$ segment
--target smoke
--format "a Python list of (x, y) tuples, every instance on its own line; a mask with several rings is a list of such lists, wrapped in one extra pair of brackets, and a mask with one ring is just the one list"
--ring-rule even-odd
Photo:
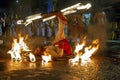
[(92, 41), (92, 40), (99, 39), (99, 46), (100, 44), (99, 50), (102, 51), (103, 51), (107, 48), (106, 43), (108, 38), (107, 36), (107, 32), (106, 28), (107, 30), (106, 26), (101, 26), (103, 25), (99, 26), (95, 25), (91, 25), (89, 26), (88, 27), (88, 31), (87, 35), (89, 40)]

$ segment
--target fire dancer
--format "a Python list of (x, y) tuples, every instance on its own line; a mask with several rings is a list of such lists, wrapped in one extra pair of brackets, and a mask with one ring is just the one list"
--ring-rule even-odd
[(59, 24), (58, 22), (58, 31), (56, 36), (54, 40), (53, 41), (51, 46), (47, 46), (45, 52), (49, 53), (52, 57), (61, 57), (65, 55), (66, 56), (67, 56), (71, 55), (72, 49), (71, 51), (71, 47), (68, 41), (65, 37), (64, 30), (65, 26), (67, 23), (67, 18), (61, 13), (55, 13), (56, 17), (57, 16)]

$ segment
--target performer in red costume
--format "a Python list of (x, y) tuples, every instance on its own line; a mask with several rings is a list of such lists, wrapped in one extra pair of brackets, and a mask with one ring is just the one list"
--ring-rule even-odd
[(59, 24), (58, 22), (58, 31), (56, 36), (54, 40), (53, 41), (53, 42), (51, 46), (47, 46), (45, 51), (50, 54), (51, 54), (52, 57), (62, 57), (63, 55), (67, 56), (71, 55), (72, 51), (72, 49), (68, 41), (65, 37), (64, 30), (65, 26), (67, 23), (67, 18), (61, 13), (55, 13), (56, 17), (57, 16)]

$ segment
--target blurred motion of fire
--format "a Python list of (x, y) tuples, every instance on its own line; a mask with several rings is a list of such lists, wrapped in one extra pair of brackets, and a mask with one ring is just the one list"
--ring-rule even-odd
[[(11, 59), (14, 61), (22, 61), (24, 58), (25, 57), (27, 56), (27, 58), (28, 56), (31, 62), (35, 62), (36, 61), (35, 57), (31, 52), (31, 51), (28, 47), (24, 41), (24, 37), (23, 36), (22, 38), (20, 33), (18, 36), (18, 39), (14, 38), (13, 40), (12, 49), (7, 52), (11, 55)], [(23, 57), (22, 55), (23, 53)]]
[(52, 60), (51, 57), (52, 56), (48, 53), (46, 52), (45, 51), (43, 56), (42, 54), (42, 61), (43, 63), (47, 63)]
[[(100, 40), (96, 39), (95, 40), (94, 39), (89, 47), (85, 47), (85, 45), (86, 41), (84, 39), (83, 41), (80, 45), (79, 42), (76, 46), (75, 50), (76, 56), (72, 59), (68, 60), (73, 63), (76, 62), (80, 62), (81, 59), (81, 65), (85, 65), (86, 63), (91, 61), (90, 57), (99, 49), (99, 41)], [(84, 50), (84, 52), (83, 53), (79, 50)], [(84, 47), (86, 48), (83, 48)]]

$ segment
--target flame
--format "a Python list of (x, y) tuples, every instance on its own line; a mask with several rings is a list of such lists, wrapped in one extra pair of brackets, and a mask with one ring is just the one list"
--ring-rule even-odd
[(85, 9), (89, 9), (92, 5), (89, 3), (85, 4), (87, 5), (83, 5), (80, 3), (78, 3), (74, 5), (61, 10), (61, 12), (64, 12), (72, 10), (78, 10)]
[(31, 53), (30, 52), (29, 57), (31, 62), (35, 62), (36, 60), (35, 56)]
[(91, 54), (93, 54), (98, 50), (99, 46), (98, 44), (96, 47), (92, 47), (89, 51), (89, 47), (87, 47), (85, 48), (85, 52), (81, 57), (81, 65), (87, 64), (86, 63), (91, 61), (90, 57), (93, 55)]
[(48, 17), (43, 19), (43, 22), (50, 20), (56, 17), (55, 14), (54, 16)]
[(77, 44), (75, 49), (75, 53), (77, 53), (81, 50), (82, 50), (85, 45), (86, 41), (85, 40), (81, 43), (83, 44), (78, 44), (80, 43)]
[(79, 62), (80, 56), (80, 55), (79, 51), (82, 50), (85, 45), (86, 41), (84, 41), (80, 44), (78, 43), (75, 48), (75, 51), (74, 51), (76, 54), (75, 58), (71, 59), (70, 58), (70, 62)]
[(26, 21), (24, 23), (25, 27), (26, 26), (32, 23), (32, 21), (39, 19), (43, 17), (41, 14), (42, 13), (37, 13), (39, 14), (36, 14), (26, 17)]
[[(69, 14), (75, 13), (79, 10), (84, 9), (88, 9), (92, 6), (90, 5), (92, 4), (88, 3), (85, 5), (80, 4), (82, 3), (78, 3), (76, 4), (71, 6), (63, 9), (59, 11), (64, 15), (68, 15)], [(52, 19), (56, 17), (55, 15), (45, 18), (44, 17), (42, 21), (44, 22)], [(28, 20), (26, 21), (30, 21), (32, 20)], [(41, 18), (41, 17), (40, 16), (40, 18)]]
[(32, 21), (28, 21), (24, 23), (25, 25), (26, 26), (32, 23)]
[(39, 14), (35, 14), (27, 17), (26, 20), (27, 18), (26, 22), (32, 21), (38, 19), (42, 18), (42, 16), (40, 12)]
[(19, 20), (18, 19), (17, 24), (23, 24), (24, 21), (23, 20)]
[[(71, 6), (63, 9), (59, 11), (62, 13), (64, 14), (62, 15), (67, 15), (70, 14), (75, 13), (79, 10), (92, 8), (91, 7), (93, 6), (89, 3), (88, 3), (85, 5), (82, 4), (82, 3), (78, 3), (76, 4)], [(44, 18), (43, 14), (42, 13), (38, 13), (38, 14), (31, 15), (26, 17), (26, 19), (24, 23), (23, 21), (25, 20), (19, 20), (18, 19), (17, 24), (24, 24), (26, 26), (32, 23), (32, 21), (39, 19), (42, 19), (43, 22), (50, 20), (56, 17), (57, 16), (53, 15), (49, 17)]]
[(86, 37), (85, 35), (83, 42), (80, 44), (78, 42), (75, 48), (75, 51), (74, 51), (76, 54), (75, 58), (71, 59), (70, 58), (70, 62), (79, 62), (80, 56), (81, 53), (78, 51), (82, 50), (86, 43), (86, 39), (85, 41)]
[(85, 47), (84, 50), (84, 54), (83, 52), (81, 56), (81, 52), (78, 51), (82, 50), (85, 45), (86, 41), (82, 41), (84, 42), (81, 44), (77, 44), (75, 50), (76, 54), (77, 53), (75, 57), (76, 58), (70, 59), (70, 63), (71, 62), (75, 63), (73, 62), (79, 62), (80, 58), (81, 60), (81, 65), (85, 65), (86, 63), (91, 61), (90, 57), (99, 49), (99, 40), (97, 40), (99, 39), (93, 40), (91, 45), (89, 47)]
[(19, 42), (20, 48), (24, 51), (31, 51), (28, 47), (24, 41), (24, 39), (25, 38), (21, 37), (21, 35), (19, 35)]
[(12, 45), (12, 49), (7, 52), (10, 54), (11, 54), (11, 58), (14, 62), (14, 60), (17, 61), (22, 59), (20, 55), (21, 51), (20, 49), (21, 49), (19, 44), (17, 43), (17, 39), (12, 40), (14, 41), (14, 44)]
[(68, 60), (71, 62), (76, 63), (74, 62), (79, 62), (79, 60), (80, 56), (78, 55), (76, 55), (75, 58)]
[(69, 10), (74, 9), (79, 6), (80, 6), (81, 3), (77, 3), (77, 4), (71, 6), (61, 10), (61, 12), (64, 12)]
[(49, 63), (47, 62), (51, 61), (51, 55), (46, 52), (45, 51), (43, 56), (42, 54), (42, 62), (45, 63)]
[(63, 12), (63, 15), (66, 15), (71, 14), (77, 12), (77, 10), (71, 10)]
[(85, 4), (87, 5), (82, 5), (77, 7), (78, 10), (83, 9), (89, 9), (92, 5), (89, 3)]
[[(26, 52), (31, 51), (25, 43), (24, 40), (23, 36), (22, 38), (20, 33), (18, 36), (19, 40), (15, 39), (13, 39), (12, 49), (7, 52), (11, 55), (11, 59), (14, 61), (21, 61), (22, 60), (21, 53), (24, 51), (28, 51)], [(31, 54), (30, 53), (30, 55), (31, 55)]]
[(99, 41), (98, 39), (94, 40), (93, 40), (92, 44), (88, 47), (85, 48), (85, 52), (84, 53), (81, 57), (81, 65), (83, 65), (87, 62), (90, 62), (92, 60), (90, 58), (92, 55), (93, 54), (99, 49), (99, 43), (98, 45)]

